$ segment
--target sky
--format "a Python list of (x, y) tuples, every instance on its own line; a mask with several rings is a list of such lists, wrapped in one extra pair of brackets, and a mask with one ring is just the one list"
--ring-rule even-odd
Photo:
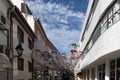
[(38, 17), (41, 22), (42, 26), (43, 27), (48, 38), (62, 54), (63, 53), (69, 54), (70, 49), (69, 46), (72, 43), (78, 43), (80, 35), (81, 28), (85, 17), (86, 7), (87, 9), (88, 0), (25, 0), (25, 1), (28, 5), (33, 14), (34, 15)]

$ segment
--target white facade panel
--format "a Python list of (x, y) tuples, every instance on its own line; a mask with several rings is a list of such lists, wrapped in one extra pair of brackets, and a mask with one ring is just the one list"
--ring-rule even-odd
[[(120, 44), (119, 46), (120, 38), (120, 18), (120, 1), (118, 0), (99, 0), (95, 8), (93, 7), (94, 5), (96, 3), (91, 0), (89, 0), (89, 4), (86, 17), (81, 34), (79, 43), (80, 45), (81, 46), (77, 49), (84, 52), (84, 53), (81, 59), (77, 65), (76, 65), (75, 69), (77, 68), (80, 63), (80, 70), (78, 69), (76, 70), (79, 70), (78, 73), (81, 72), (82, 79), (87, 79), (85, 80), (91, 79), (93, 80), (94, 75), (95, 76), (98, 76), (94, 78), (94, 80), (119, 80), (117, 79), (120, 78), (119, 74), (116, 70), (117, 73), (114, 75), (116, 76), (114, 79), (112, 72), (111, 65), (113, 65), (114, 64), (110, 62), (114, 59), (114, 60), (118, 61), (117, 64), (115, 61), (115, 64), (119, 65), (118, 64), (120, 61), (119, 62), (120, 54)], [(93, 75), (92, 74), (92, 70), (94, 67), (95, 71), (93, 71), (97, 74)], [(119, 68), (117, 67), (115, 66), (115, 68)], [(97, 1), (98, 0), (93, 0), (95, 1)], [(92, 5), (93, 2), (93, 6)], [(91, 5), (92, 7), (90, 7)], [(83, 37), (84, 35), (84, 39)], [(103, 69), (100, 69), (101, 68)], [(88, 75), (90, 76), (87, 76)]]
[(105, 55), (120, 49), (120, 45), (118, 44), (120, 40), (120, 34), (118, 34), (120, 31), (119, 27), (120, 23), (120, 22), (118, 22), (115, 24), (100, 36), (96, 43), (95, 43), (91, 49), (86, 55), (84, 59), (82, 60), (81, 64), (81, 68), (82, 68), (90, 64), (99, 58)]
[[(92, 16), (91, 22), (88, 29), (85, 33), (84, 35), (85, 37), (83, 43), (82, 41), (81, 49), (83, 50), (87, 43), (89, 39), (92, 34), (93, 31), (101, 17), (106, 9), (114, 0), (99, 0), (99, 1), (97, 5), (93, 15)], [(85, 30), (86, 25), (88, 21), (86, 21), (90, 18), (87, 16), (90, 16), (90, 10), (92, 10), (91, 7), (93, 3), (93, 0), (90, 0), (88, 8), (86, 15), (85, 21), (83, 27), (83, 29), (81, 33), (82, 35), (80, 36), (83, 36), (83, 33)], [(109, 3), (109, 4), (108, 5), (108, 3)], [(104, 4), (104, 5), (103, 6), (103, 4)], [(80, 39), (81, 39), (81, 38), (80, 37)]]

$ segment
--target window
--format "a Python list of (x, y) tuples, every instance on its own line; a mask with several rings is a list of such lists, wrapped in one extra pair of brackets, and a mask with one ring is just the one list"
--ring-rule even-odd
[(90, 71), (89, 73), (89, 68), (87, 71), (87, 80), (89, 80), (90, 76), (89, 78)]
[(110, 80), (120, 80), (120, 58), (116, 58), (118, 59), (111, 60), (110, 65)]
[(24, 69), (24, 60), (22, 58), (18, 58), (18, 70), (19, 70), (23, 71)]
[(99, 1), (100, 0), (94, 0), (94, 2), (92, 8), (92, 13), (94, 13), (94, 12)]
[(29, 72), (32, 72), (33, 71), (33, 67), (32, 63), (28, 61)]
[(21, 12), (25, 13), (26, 11), (26, 4), (25, 3), (21, 3)]
[(81, 38), (81, 42), (84, 41), (85, 35), (85, 34), (84, 32)]
[[(120, 1), (118, 0), (115, 4), (111, 5), (111, 6), (105, 13), (103, 17), (101, 17), (101, 19), (97, 25), (93, 33), (90, 38), (92, 39), (87, 43), (87, 44), (84, 50), (86, 52), (88, 52), (91, 48), (101, 35), (103, 33), (119, 20), (120, 20)], [(81, 43), (83, 41), (85, 36), (85, 32), (84, 32), (81, 39)], [(96, 7), (99, 0), (95, 0), (94, 5), (94, 7)], [(92, 16), (92, 11), (91, 14)], [(89, 27), (88, 25), (87, 27)]]
[(90, 13), (90, 15), (86, 24), (85, 29), (85, 33), (87, 31), (91, 23), (93, 15), (97, 5), (99, 0), (95, 0), (93, 4), (92, 9)]
[(89, 50), (88, 43), (87, 46), (86, 45), (84, 52), (85, 50), (86, 55)]
[(86, 70), (84, 70), (83, 73), (83, 80), (87, 79), (86, 78)]
[(40, 42), (41, 40), (41, 36), (39, 32), (37, 32), (37, 38)]
[(120, 68), (120, 58), (117, 58), (117, 68)]
[(19, 27), (18, 25), (18, 35), (17, 35), (19, 40), (23, 43), (24, 43), (24, 33)]
[(32, 51), (33, 47), (33, 43), (28, 37), (28, 45), (29, 49), (31, 49)]
[(117, 71), (115, 72), (117, 72), (116, 76), (117, 80), (120, 80), (120, 58), (117, 58), (117, 64), (116, 62), (117, 67)]
[(110, 80), (115, 80), (115, 60), (112, 60), (110, 63)]
[(101, 28), (102, 27), (98, 26), (95, 31), (92, 37), (93, 45), (95, 43), (101, 34), (100, 30), (101, 32)]
[(91, 79), (94, 80), (95, 80), (95, 68), (92, 68), (91, 72), (92, 70), (91, 75)]
[(99, 80), (105, 80), (105, 64), (101, 64), (103, 65), (99, 65), (98, 70), (98, 74), (99, 78), (98, 76)]
[(107, 13), (102, 20), (100, 24), (101, 28), (101, 34), (107, 30), (108, 26), (108, 15), (107, 14), (109, 13)]

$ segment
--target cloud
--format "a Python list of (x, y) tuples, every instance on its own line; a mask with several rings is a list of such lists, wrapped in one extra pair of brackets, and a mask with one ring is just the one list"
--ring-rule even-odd
[(29, 0), (31, 1), (26, 1), (26, 2), (30, 8), (34, 15), (35, 15), (39, 18), (46, 33), (46, 34), (48, 37), (53, 43), (60, 51), (60, 52), (64, 52), (68, 53), (69, 48), (68, 47), (69, 44), (74, 42), (78, 42), (79, 37), (80, 33), (81, 26), (84, 19), (84, 13), (80, 12), (81, 11), (75, 12), (73, 11), (75, 10), (70, 10), (68, 4), (67, 6), (60, 4), (48, 2), (46, 3), (41, 0), (34, 0), (36, 1)]

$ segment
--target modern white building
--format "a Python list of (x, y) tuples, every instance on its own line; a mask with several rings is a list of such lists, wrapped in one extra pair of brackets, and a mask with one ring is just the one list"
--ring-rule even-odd
[(120, 0), (89, 0), (89, 3), (88, 8), (86, 13), (86, 17), (84, 22), (80, 37), (80, 42), (79, 40), (80, 45), (79, 49), (80, 51), (84, 51), (83, 58), (81, 58), (81, 59), (76, 67), (78, 71), (77, 72), (79, 78), (76, 79), (81, 80), (120, 80)]

